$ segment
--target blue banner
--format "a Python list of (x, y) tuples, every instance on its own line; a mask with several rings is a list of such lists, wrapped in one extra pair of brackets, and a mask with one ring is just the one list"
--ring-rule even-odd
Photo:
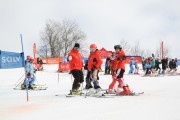
[(4, 51), (0, 51), (0, 69), (3, 69), (16, 68), (24, 67), (24, 53), (17, 53)]

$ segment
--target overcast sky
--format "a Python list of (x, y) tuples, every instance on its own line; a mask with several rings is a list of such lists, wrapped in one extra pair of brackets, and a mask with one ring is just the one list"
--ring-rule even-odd
[(109, 50), (113, 50), (113, 46), (123, 39), (128, 41), (132, 45), (139, 41), (142, 48), (147, 48), (153, 53), (155, 49), (159, 46), (159, 43), (162, 39), (168, 47), (170, 51), (170, 57), (176, 57), (180, 58), (180, 43), (179, 39), (180, 33), (180, 0), (0, 0), (0, 50), (9, 51), (21, 52), (20, 32), (23, 36), (25, 54), (33, 55), (32, 48), (34, 42), (38, 44), (40, 37), (40, 33), (45, 26), (46, 20), (50, 19), (58, 21), (61, 21), (65, 19), (76, 21), (82, 30), (87, 36), (87, 44), (96, 43), (99, 48), (104, 47)]

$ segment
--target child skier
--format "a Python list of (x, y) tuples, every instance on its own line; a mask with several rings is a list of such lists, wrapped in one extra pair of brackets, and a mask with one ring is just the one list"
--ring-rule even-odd
[(135, 64), (135, 70), (134, 74), (139, 74), (138, 70), (139, 71), (138, 61), (136, 59), (134, 66)]
[(34, 70), (33, 61), (34, 59), (32, 57), (28, 56), (27, 57), (25, 65), (25, 77), (26, 75), (24, 82), (21, 86), (22, 89), (28, 88), (29, 89), (34, 89), (33, 86), (34, 81), (35, 83), (34, 74)]
[(114, 48), (116, 52), (116, 56), (114, 60), (113, 59), (114, 65), (113, 70), (114, 68), (114, 74), (112, 75), (113, 77), (112, 76), (113, 80), (112, 82), (109, 86), (109, 88), (107, 92), (109, 92), (109, 94), (112, 90), (117, 80), (119, 84), (118, 86), (117, 93), (118, 94), (123, 95), (127, 95), (132, 93), (129, 88), (128, 84), (125, 83), (123, 77), (125, 70), (125, 61), (126, 57), (124, 51), (123, 51), (121, 46), (119, 45), (115, 45)]

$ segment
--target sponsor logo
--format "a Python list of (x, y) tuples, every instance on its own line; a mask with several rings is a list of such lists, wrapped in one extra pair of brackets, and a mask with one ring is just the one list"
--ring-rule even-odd
[(19, 56), (8, 56), (6, 57), (2, 57), (2, 63), (16, 63), (20, 62), (21, 57)]

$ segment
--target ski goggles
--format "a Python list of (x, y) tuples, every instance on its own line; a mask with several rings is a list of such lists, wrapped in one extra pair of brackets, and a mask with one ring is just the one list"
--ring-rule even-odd
[(79, 47), (74, 47), (75, 50), (79, 51)]
[(90, 52), (95, 52), (96, 48), (90, 48)]

